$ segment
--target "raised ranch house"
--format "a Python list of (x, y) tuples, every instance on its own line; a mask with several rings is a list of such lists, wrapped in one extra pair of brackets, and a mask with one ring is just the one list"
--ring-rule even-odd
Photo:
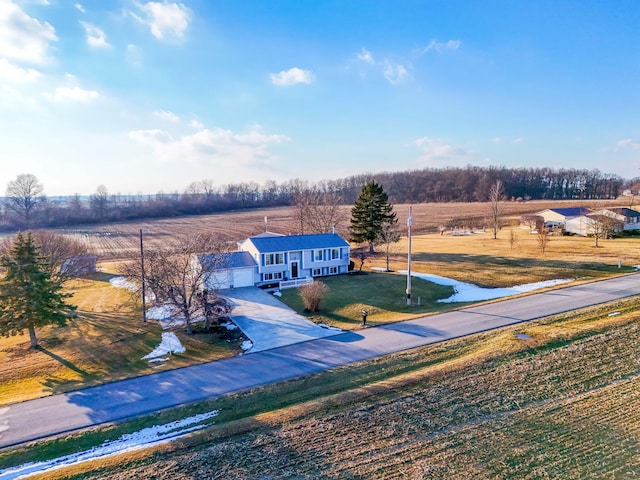
[(231, 252), (221, 255), (199, 255), (198, 259), (201, 268), (210, 271), (205, 280), (208, 289), (219, 289), (255, 286), (282, 288), (293, 287), (310, 282), (316, 277), (343, 274), (348, 272), (350, 260), (350, 245), (337, 233), (286, 236), (269, 232), (249, 238), (239, 243), (237, 252)]

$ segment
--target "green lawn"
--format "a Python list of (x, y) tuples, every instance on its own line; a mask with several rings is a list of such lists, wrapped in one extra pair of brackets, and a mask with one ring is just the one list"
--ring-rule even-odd
[(371, 272), (361, 274), (353, 274), (329, 277), (320, 280), (328, 286), (329, 290), (320, 307), (320, 312), (306, 313), (297, 289), (283, 290), (281, 300), (298, 312), (307, 316), (317, 323), (324, 323), (348, 330), (360, 327), (362, 318), (361, 312), (365, 309), (368, 313), (367, 326), (373, 326), (407, 319), (422, 315), (451, 309), (451, 304), (437, 303), (437, 300), (447, 298), (453, 294), (453, 288), (439, 285), (412, 277), (412, 305), (407, 307), (406, 296), (406, 275)]

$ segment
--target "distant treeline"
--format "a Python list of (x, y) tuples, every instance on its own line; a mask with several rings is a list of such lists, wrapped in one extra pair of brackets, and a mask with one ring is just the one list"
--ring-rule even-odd
[(366, 181), (373, 179), (382, 185), (392, 203), (459, 202), (487, 201), (490, 188), (498, 179), (502, 182), (506, 200), (554, 199), (558, 200), (579, 199), (595, 200), (616, 198), (626, 189), (638, 187), (639, 179), (626, 180), (616, 175), (603, 173), (597, 170), (535, 168), (485, 168), (470, 166), (463, 168), (427, 169), (399, 172), (368, 173), (335, 180), (325, 180), (313, 183), (296, 179), (281, 183), (269, 180), (262, 184), (251, 182), (215, 186), (212, 180), (195, 181), (181, 193), (146, 195), (132, 195), (110, 194), (105, 186), (100, 185), (94, 194), (88, 197), (72, 196), (63, 200), (40, 198), (29, 217), (29, 225), (25, 225), (19, 213), (9, 208), (9, 199), (5, 199), (0, 220), (0, 229), (7, 231), (28, 227), (56, 227), (95, 223), (213, 213), (237, 209), (294, 205), (302, 194), (328, 194), (339, 197), (342, 204), (352, 204)]

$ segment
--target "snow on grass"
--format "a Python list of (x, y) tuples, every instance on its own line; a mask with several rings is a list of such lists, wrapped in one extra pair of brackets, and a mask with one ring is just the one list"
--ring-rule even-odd
[(162, 425), (145, 428), (137, 432), (123, 435), (116, 440), (105, 442), (101, 445), (82, 452), (71, 454), (46, 461), (30, 463), (8, 468), (0, 471), (0, 480), (21, 479), (39, 473), (46, 473), (54, 470), (92, 460), (104, 458), (122, 453), (129, 452), (165, 443), (183, 436), (189, 433), (206, 427), (210, 423), (202, 423), (218, 415), (218, 410), (189, 417)]
[(165, 304), (166, 305), (155, 306), (148, 309), (146, 314), (148, 319), (164, 320), (169, 318), (173, 316), (173, 309), (171, 305)]
[(184, 353), (186, 350), (176, 335), (172, 332), (164, 332), (162, 335), (162, 340), (159, 346), (155, 348), (152, 352), (141, 358), (152, 361), (151, 360), (166, 356), (167, 355), (173, 353)]
[(253, 347), (253, 342), (249, 340), (246, 340), (242, 342), (241, 347), (242, 350), (247, 351)]
[[(454, 287), (454, 295), (445, 299), (440, 299), (437, 301), (443, 303), (472, 302), (490, 300), (527, 292), (562, 284), (573, 281), (573, 279), (563, 279), (551, 280), (527, 284), (518, 285), (508, 288), (486, 288), (444, 277), (432, 274), (413, 272), (412, 276), (426, 280), (439, 285)], [(398, 272), (405, 275), (407, 270)]]
[(320, 324), (316, 324), (322, 328), (334, 331), (342, 331), (342, 329), (337, 327), (322, 323), (318, 323)]
[(124, 288), (131, 291), (138, 291), (138, 286), (134, 283), (129, 281), (124, 277), (120, 276), (118, 277), (114, 277), (109, 280), (110, 284), (115, 287), (120, 288)]
[(225, 330), (232, 331), (238, 329), (237, 325), (231, 322), (227, 322), (219, 324), (221, 327), (227, 329)]

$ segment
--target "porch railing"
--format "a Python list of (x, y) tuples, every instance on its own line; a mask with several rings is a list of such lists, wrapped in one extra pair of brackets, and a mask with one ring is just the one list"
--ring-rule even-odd
[(282, 281), (279, 284), (279, 288), (282, 289), (291, 288), (295, 288), (304, 285), (310, 284), (314, 281), (312, 277), (307, 277), (305, 278), (297, 279)]

